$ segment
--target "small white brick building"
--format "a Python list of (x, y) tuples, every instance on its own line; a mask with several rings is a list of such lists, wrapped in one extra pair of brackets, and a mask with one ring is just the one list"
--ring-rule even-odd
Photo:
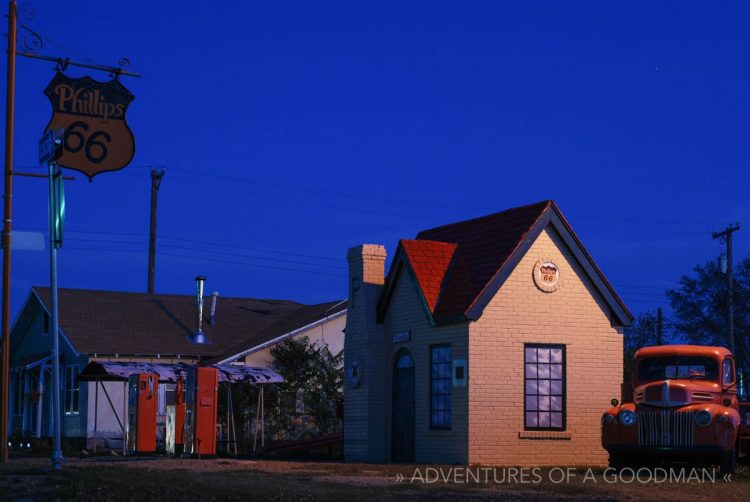
[(622, 329), (631, 323), (633, 317), (551, 200), (421, 232), (416, 239), (401, 240), (386, 278), (385, 273), (386, 250), (380, 245), (360, 245), (349, 250), (349, 298), (345, 339), (345, 396), (344, 450), (347, 460), (379, 462), (393, 461), (501, 465), (605, 465), (607, 459), (599, 438), (600, 416), (612, 397), (619, 397), (622, 374)]

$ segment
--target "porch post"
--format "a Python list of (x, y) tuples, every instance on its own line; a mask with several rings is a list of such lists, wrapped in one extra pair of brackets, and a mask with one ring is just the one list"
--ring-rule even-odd
[(23, 392), (22, 405), (21, 432), (21, 436), (25, 436), (27, 432), (27, 429), (29, 429), (27, 419), (29, 414), (27, 413), (28, 403), (28, 395), (30, 391), (29, 372), (26, 368), (23, 371)]
[(44, 365), (40, 363), (39, 370), (38, 392), (37, 411), (37, 420), (35, 430), (36, 428), (35, 434), (37, 438), (41, 438), (43, 407), (44, 385)]
[(127, 434), (128, 422), (127, 405), (128, 383), (127, 379), (124, 383), (123, 404), (123, 425), (122, 429), (123, 433), (123, 455), (126, 455), (127, 451)]
[(253, 433), (254, 433), (253, 452), (255, 452), (257, 448), (257, 441), (261, 409), (262, 391), (262, 383), (259, 387), (258, 395), (258, 399), (256, 407), (256, 416)]
[[(233, 406), (233, 398), (231, 388), (231, 381), (227, 382), (228, 390), (228, 404), (227, 402), (228, 416), (227, 424), (228, 432), (228, 440), (230, 430), (231, 430), (234, 454), (237, 455), (237, 442), (236, 429)], [(228, 442), (227, 448), (227, 452), (230, 453), (229, 446)], [(230, 428), (230, 422), (231, 424), (231, 429)]]
[(94, 420), (93, 443), (93, 450), (95, 454), (97, 450), (97, 441), (98, 419), (98, 396), (99, 380), (98, 377), (95, 381), (95, 401)]
[[(48, 425), (48, 434), (51, 439), (53, 435), (54, 414), (52, 394), (51, 392), (48, 407), (48, 418), (49, 416)], [(52, 389), (53, 384), (51, 367), (47, 369), (51, 370), (50, 371), (50, 389)]]
[(264, 409), (265, 404), (264, 391), (264, 385), (261, 385), (260, 395), (261, 399), (261, 447), (264, 448), (265, 446), (264, 421), (265, 414)]

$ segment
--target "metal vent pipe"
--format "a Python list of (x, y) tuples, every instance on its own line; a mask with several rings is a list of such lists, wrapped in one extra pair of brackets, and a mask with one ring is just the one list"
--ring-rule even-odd
[(219, 294), (216, 290), (211, 295), (211, 303), (209, 317), (209, 324), (213, 326), (216, 324), (216, 309), (217, 301)]
[(206, 278), (203, 276), (199, 276), (195, 278), (196, 282), (196, 309), (197, 313), (196, 328), (196, 332), (191, 336), (187, 337), (189, 341), (195, 344), (210, 344), (210, 341), (205, 336), (202, 330), (203, 316), (203, 303), (204, 285)]

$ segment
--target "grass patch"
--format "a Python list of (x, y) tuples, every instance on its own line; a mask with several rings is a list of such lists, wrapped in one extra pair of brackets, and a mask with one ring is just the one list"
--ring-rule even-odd
[[(750, 469), (743, 466), (728, 484), (718, 480), (713, 484), (609, 484), (602, 481), (602, 470), (594, 470), (599, 481), (584, 483), (582, 474), (570, 483), (556, 484), (545, 480), (538, 484), (412, 483), (408, 482), (417, 467), (424, 468), (428, 466), (359, 464), (330, 462), (312, 462), (260, 461), (225, 459), (201, 460), (154, 458), (113, 458), (69, 459), (62, 471), (52, 472), (47, 459), (17, 459), (0, 467), (0, 501), (32, 498), (37, 501), (56, 500), (97, 501), (145, 501), (162, 500), (183, 502), (187, 500), (268, 501), (304, 500), (308, 501), (427, 500), (515, 500), (522, 499), (545, 500), (605, 500), (640, 499), (721, 501), (747, 500), (746, 494), (750, 492)], [(405, 477), (406, 481), (396, 482), (398, 472)]]

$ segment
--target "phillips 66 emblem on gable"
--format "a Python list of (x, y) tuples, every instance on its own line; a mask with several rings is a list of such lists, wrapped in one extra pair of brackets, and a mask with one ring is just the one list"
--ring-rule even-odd
[(551, 293), (557, 290), (559, 286), (560, 276), (560, 271), (557, 265), (549, 259), (543, 259), (538, 261), (537, 261), (534, 267), (533, 276), (536, 286), (543, 291)]
[(63, 152), (58, 162), (61, 166), (77, 170), (87, 175), (90, 180), (96, 175), (104, 172), (122, 169), (132, 160), (135, 150), (134, 137), (126, 122), (125, 117), (128, 106), (135, 97), (116, 79), (106, 82), (98, 82), (89, 77), (77, 78), (69, 77), (58, 71), (44, 92), (52, 104), (53, 115), (45, 131), (64, 130), (63, 141)]

